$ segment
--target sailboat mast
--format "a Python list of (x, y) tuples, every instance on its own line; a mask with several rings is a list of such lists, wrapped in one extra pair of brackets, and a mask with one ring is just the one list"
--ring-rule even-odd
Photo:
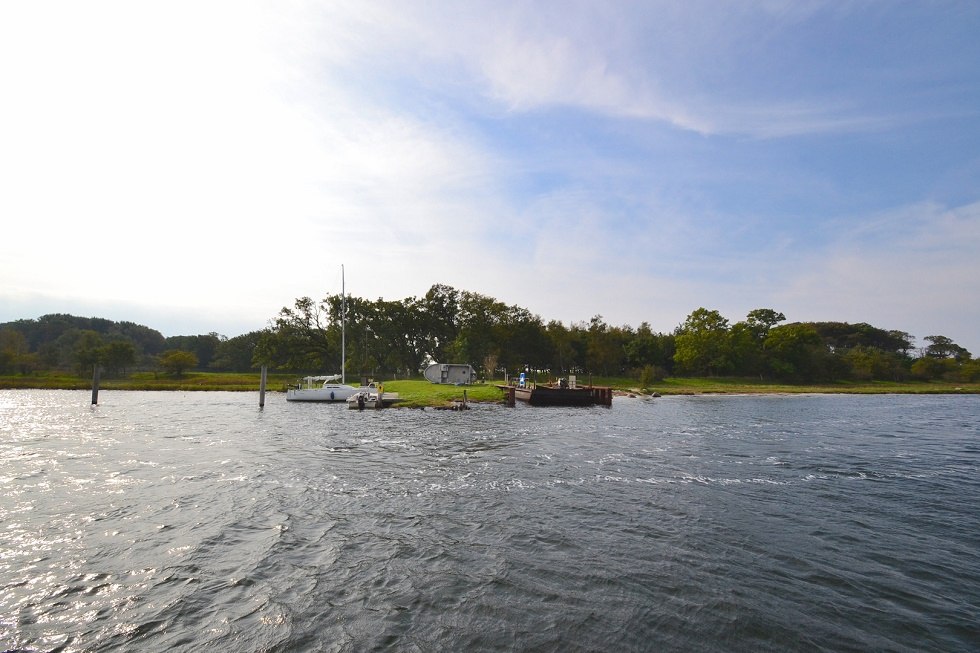
[(341, 378), (342, 384), (346, 384), (345, 377), (345, 353), (346, 349), (345, 340), (346, 316), (346, 297), (344, 281), (344, 267), (342, 263), (342, 353), (342, 364), (341, 368), (342, 380)]

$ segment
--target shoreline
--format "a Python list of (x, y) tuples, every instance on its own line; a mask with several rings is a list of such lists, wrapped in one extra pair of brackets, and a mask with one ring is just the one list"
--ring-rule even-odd
[[(980, 395), (980, 383), (924, 382), (876, 382), (796, 386), (785, 384), (747, 382), (735, 379), (673, 379), (645, 388), (632, 387), (629, 379), (607, 378), (595, 384), (613, 388), (613, 396), (619, 399), (650, 400), (669, 397), (754, 396), (876, 395)], [(479, 404), (505, 404), (505, 397), (494, 382), (479, 383), (467, 386), (439, 385), (422, 380), (384, 381), (385, 389), (399, 394), (401, 400), (392, 408), (428, 408), (443, 409), (457, 406), (463, 402)], [(189, 375), (183, 379), (111, 379), (100, 382), (100, 392), (246, 392), (259, 393), (259, 380), (251, 375), (224, 375), (212, 374)], [(76, 378), (0, 377), (0, 390), (63, 390), (91, 392), (91, 381)], [(285, 395), (285, 386), (278, 377), (266, 386), (266, 394)]]

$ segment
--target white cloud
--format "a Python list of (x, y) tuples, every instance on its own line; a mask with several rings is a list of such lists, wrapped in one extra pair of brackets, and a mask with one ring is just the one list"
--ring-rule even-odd
[[(468, 62), (475, 82), (485, 84), (485, 94), (511, 111), (535, 111), (564, 105), (606, 116), (658, 122), (706, 135), (729, 134), (766, 138), (884, 129), (945, 114), (883, 106), (868, 106), (867, 78), (882, 79), (888, 71), (872, 69), (836, 70), (812, 49), (836, 47), (837, 32), (854, 19), (852, 4), (831, 2), (789, 3), (776, 1), (750, 4), (686, 3), (654, 3), (617, 11), (587, 3), (553, 5), (525, 4), (484, 7), (461, 21), (458, 16), (427, 15), (419, 31), (438, 46), (421, 46), (427, 51)], [(818, 91), (799, 82), (819, 68), (833, 82)]]
[[(300, 16), (276, 17), (274, 7), (252, 4), (138, 7), (128, 3), (84, 5), (59, 5), (56, 19), (42, 5), (7, 15), (0, 76), (14, 101), (0, 105), (0, 127), (5, 145), (0, 166), (7, 190), (1, 199), (6, 242), (22, 244), (0, 257), (5, 292), (13, 297), (56, 296), (206, 308), (220, 301), (239, 306), (262, 303), (268, 315), (299, 295), (323, 296), (322, 268), (362, 260), (365, 268), (413, 267), (473, 239), (484, 227), (479, 221), (459, 218), (488, 191), (480, 190), (489, 176), (486, 160), (447, 126), (427, 123), (383, 106), (367, 104), (346, 88), (342, 73), (320, 69), (322, 51), (315, 26), (305, 26)], [(266, 27), (285, 24), (289, 32), (265, 32)], [(303, 273), (285, 278), (275, 267)], [(32, 61), (29, 74), (14, 61)]]
[(930, 203), (902, 208), (847, 229), (843, 224), (839, 238), (827, 251), (809, 254), (784, 286), (773, 295), (786, 315), (795, 320), (833, 320), (870, 323), (881, 328), (907, 331), (920, 338), (938, 333), (951, 337), (976, 353), (980, 351), (980, 310), (973, 298), (980, 297), (980, 262), (976, 254), (980, 249), (980, 202), (960, 207), (944, 208)]
[[(586, 320), (597, 312), (613, 324), (649, 322), (668, 331), (699, 305), (717, 308), (733, 319), (767, 304), (795, 319), (864, 320), (916, 333), (927, 312), (976, 320), (961, 298), (976, 295), (976, 206), (948, 210), (927, 205), (874, 216), (855, 215), (833, 247), (812, 255), (786, 211), (757, 218), (731, 206), (727, 189), (745, 183), (786, 203), (838, 193), (835, 206), (847, 205), (849, 189), (831, 173), (803, 176), (780, 162), (806, 158), (804, 150), (742, 164), (727, 134), (769, 138), (815, 133), (814, 146), (822, 133), (889, 128), (900, 118), (878, 111), (844, 70), (825, 67), (805, 47), (845, 12), (862, 13), (862, 6), (774, 1), (749, 5), (654, 3), (623, 6), (474, 3), (452, 8), (389, 2), (275, 3), (9, 3), (0, 7), (0, 83), (10, 100), (0, 104), (0, 203), (5, 241), (19, 244), (0, 253), (4, 301), (29, 301), (98, 301), (205, 315), (214, 305), (246, 317), (242, 331), (257, 328), (295, 297), (338, 292), (337, 269), (346, 263), (350, 291), (364, 297), (404, 298), (440, 282), (523, 305), (549, 319)], [(790, 65), (792, 60), (819, 69), (815, 80)], [(714, 167), (716, 152), (729, 157), (724, 168)]]

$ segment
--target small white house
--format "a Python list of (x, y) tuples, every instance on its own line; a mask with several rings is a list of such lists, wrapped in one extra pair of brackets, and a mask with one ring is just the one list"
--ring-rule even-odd
[(468, 364), (445, 364), (435, 363), (428, 366), (424, 372), (424, 377), (432, 383), (441, 384), (452, 384), (456, 385), (473, 383), (477, 377), (476, 373), (472, 366)]

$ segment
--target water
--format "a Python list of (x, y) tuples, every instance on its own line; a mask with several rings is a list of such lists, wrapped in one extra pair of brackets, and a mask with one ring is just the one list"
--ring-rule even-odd
[(254, 393), (103, 392), (94, 410), (88, 392), (0, 391), (0, 650), (49, 651), (484, 651), (974, 651), (980, 641), (980, 396), (839, 396), (616, 399), (612, 410), (479, 407), (465, 413), (421, 410), (350, 411), (338, 406), (288, 403), (272, 394), (261, 412)]

